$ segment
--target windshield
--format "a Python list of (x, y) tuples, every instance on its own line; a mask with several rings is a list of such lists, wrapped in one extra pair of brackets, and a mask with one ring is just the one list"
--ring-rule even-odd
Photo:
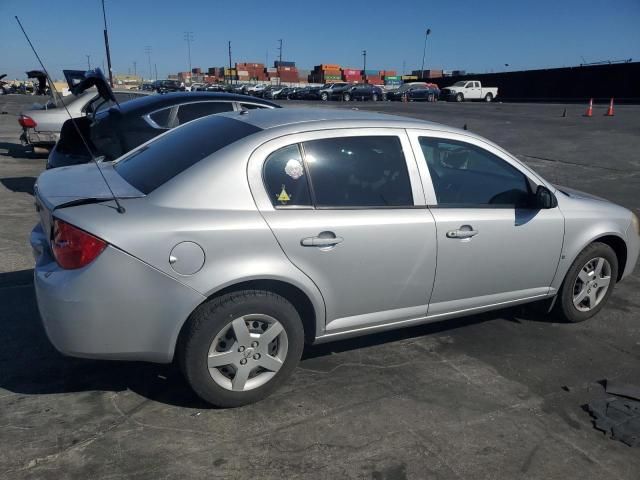
[(465, 86), (467, 82), (465, 81), (459, 81), (455, 83), (454, 82), (453, 86)]
[(115, 170), (130, 184), (143, 193), (148, 194), (168, 181), (211, 154), (231, 144), (240, 139), (262, 130), (254, 125), (229, 118), (212, 115), (188, 123), (172, 130), (168, 133), (159, 137), (154, 141), (124, 157), (115, 163)]

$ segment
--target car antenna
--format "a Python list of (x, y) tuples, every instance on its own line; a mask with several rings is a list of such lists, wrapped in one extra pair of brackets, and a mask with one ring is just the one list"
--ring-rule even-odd
[[(99, 172), (111, 195), (117, 206), (116, 211), (121, 214), (124, 214), (126, 210), (120, 203), (118, 198), (113, 191), (102, 171), (97, 160), (88, 143), (77, 124), (75, 120), (70, 113), (65, 103), (61, 102), (75, 129), (77, 133), (80, 137), (92, 160)], [(48, 80), (52, 90), (56, 95), (61, 97), (54, 84), (48, 72), (31, 41), (17, 15), (15, 17), (17, 22), (39, 63)]]

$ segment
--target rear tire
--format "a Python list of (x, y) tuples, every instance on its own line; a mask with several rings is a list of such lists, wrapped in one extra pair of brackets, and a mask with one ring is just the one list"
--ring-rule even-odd
[(322, 101), (327, 101), (328, 99), (329, 98), (327, 93), (325, 92), (323, 92), (320, 97)]
[(343, 100), (347, 102), (351, 100), (351, 95), (349, 93), (345, 93), (344, 95), (343, 93)]
[(582, 322), (596, 315), (605, 305), (614, 289), (618, 273), (618, 262), (616, 254), (610, 246), (599, 242), (594, 242), (585, 248), (573, 262), (566, 275), (557, 297), (554, 309), (554, 313), (563, 320), (572, 323)]
[(486, 103), (487, 102), (488, 103), (492, 102), (493, 98), (493, 97), (492, 93), (487, 93), (487, 94), (484, 99)]
[(255, 290), (247, 290), (230, 293), (203, 303), (192, 313), (181, 335), (177, 353), (179, 364), (187, 381), (196, 394), (205, 401), (219, 407), (235, 407), (256, 402), (268, 396), (291, 376), (300, 359), (304, 344), (304, 334), (300, 317), (293, 305), (283, 297), (267, 291)]
[(372, 96), (372, 101), (377, 102), (378, 100), (378, 95), (374, 93)]

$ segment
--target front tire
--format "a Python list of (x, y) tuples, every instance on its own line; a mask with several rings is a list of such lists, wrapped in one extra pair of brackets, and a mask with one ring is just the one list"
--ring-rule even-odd
[(458, 93), (455, 98), (455, 101), (458, 102), (464, 102), (464, 95), (462, 93)]
[(618, 262), (616, 254), (609, 245), (598, 242), (594, 242), (585, 248), (574, 261), (567, 273), (560, 290), (555, 306), (556, 314), (562, 319), (568, 322), (575, 323), (585, 321), (598, 313), (604, 306), (608, 300), (614, 288), (618, 273)]
[(327, 93), (325, 92), (323, 92), (320, 97), (322, 101), (327, 101), (328, 99), (329, 98)]
[(377, 102), (378, 100), (378, 95), (374, 93), (372, 96), (372, 101)]
[(256, 402), (268, 396), (291, 376), (300, 359), (304, 344), (304, 334), (300, 317), (293, 305), (284, 298), (270, 292), (258, 290), (246, 290), (227, 294), (203, 303), (192, 313), (181, 336), (178, 352), (178, 359), (185, 378), (196, 394), (205, 401), (219, 407), (235, 407)]
[(347, 102), (351, 100), (351, 95), (349, 93), (345, 93), (343, 96), (343, 100)]

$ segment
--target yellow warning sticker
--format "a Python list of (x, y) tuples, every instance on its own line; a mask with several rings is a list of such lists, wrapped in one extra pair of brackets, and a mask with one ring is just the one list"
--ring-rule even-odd
[(290, 201), (290, 197), (288, 193), (287, 193), (284, 185), (282, 185), (282, 189), (279, 195), (278, 194), (277, 200), (283, 203)]

